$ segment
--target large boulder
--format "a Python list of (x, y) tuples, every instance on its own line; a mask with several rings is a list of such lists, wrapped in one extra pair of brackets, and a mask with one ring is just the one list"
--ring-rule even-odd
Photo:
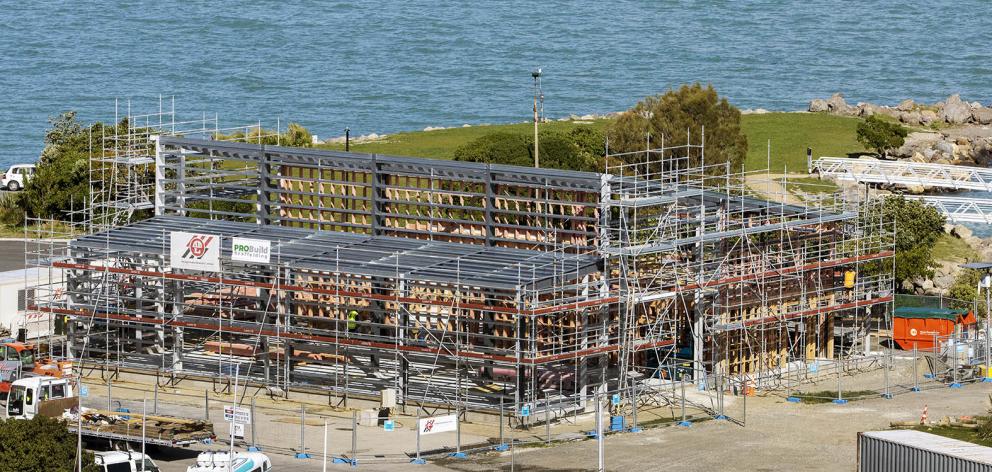
[(958, 124), (965, 123), (971, 118), (972, 112), (970, 105), (963, 101), (958, 94), (954, 94), (945, 101), (941, 116), (946, 123), (953, 124)]
[(931, 110), (924, 110), (920, 112), (920, 122), (924, 125), (928, 125), (938, 120), (938, 116), (937, 113)]
[(827, 101), (823, 99), (814, 99), (809, 102), (808, 111), (811, 112), (824, 112), (829, 111), (829, 107)]
[(915, 111), (902, 111), (899, 116), (899, 120), (903, 123), (914, 126), (916, 125), (920, 125), (922, 121), (920, 113)]
[(906, 99), (899, 103), (896, 107), (897, 110), (902, 111), (909, 111), (913, 110), (915, 106), (915, 102), (911, 99)]
[(834, 93), (827, 101), (828, 110), (833, 113), (844, 115), (855, 115), (855, 109), (848, 104), (841, 93)]
[(976, 123), (984, 125), (992, 124), (992, 108), (980, 107), (972, 110), (972, 120)]

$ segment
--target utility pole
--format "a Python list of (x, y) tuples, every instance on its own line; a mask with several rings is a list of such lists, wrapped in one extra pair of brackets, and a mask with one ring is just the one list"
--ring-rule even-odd
[(533, 102), (534, 124), (534, 162), (535, 168), (540, 168), (539, 155), (539, 141), (538, 130), (539, 116), (538, 101), (540, 97), (541, 107), (543, 110), (543, 93), (541, 90), (541, 82), (542, 70), (539, 68), (532, 72), (532, 76), (534, 80), (534, 95)]

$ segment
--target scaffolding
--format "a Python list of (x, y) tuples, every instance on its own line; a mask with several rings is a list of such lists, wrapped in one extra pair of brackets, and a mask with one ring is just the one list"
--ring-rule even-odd
[[(283, 147), (244, 130), (239, 142), (216, 139), (227, 135), (204, 124), (188, 132), (172, 128), (172, 110), (161, 126), (128, 114), (125, 136), (109, 142), (134, 143), (95, 156), (89, 233), (75, 238), (47, 265), (67, 275), (63, 298), (37, 300), (35, 311), (66, 317), (69, 354), (96, 365), (152, 370), (176, 377), (224, 378), (237, 366), (242, 375), (274, 392), (302, 389), (327, 391), (346, 404), (349, 397), (377, 398), (390, 389), (401, 405), (450, 405), (481, 410), (544, 404), (556, 418), (587, 409), (597, 394), (688, 379), (712, 389), (714, 376), (743, 385), (751, 381), (772, 388), (791, 363), (813, 364), (853, 350), (871, 329), (885, 328), (883, 307), (891, 302), (892, 227), (870, 202), (853, 202), (832, 194), (802, 205), (776, 203), (757, 196), (727, 164), (706, 165), (701, 144), (663, 146), (634, 153), (608, 155), (604, 174)], [(177, 268), (170, 254), (171, 235), (181, 230), (220, 240), (219, 270), (199, 271)], [(247, 262), (231, 257), (235, 237), (264, 241), (271, 249), (269, 263)]]

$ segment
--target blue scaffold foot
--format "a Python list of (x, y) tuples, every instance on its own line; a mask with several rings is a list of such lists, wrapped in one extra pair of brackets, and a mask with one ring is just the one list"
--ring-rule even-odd
[(919, 392), (921, 391), (920, 387), (912, 387), (911, 386), (910, 391), (915, 392)]
[(261, 450), (259, 447), (255, 446), (249, 446), (247, 450), (249, 451), (247, 452), (261, 452)]
[(725, 415), (720, 414), (722, 415), (718, 415), (713, 419), (718, 420), (728, 420), (728, 417)]
[(415, 458), (410, 461), (411, 464), (420, 465), (425, 465), (427, 461), (421, 458)]
[(688, 428), (692, 426), (692, 423), (689, 421), (681, 421), (677, 423), (677, 426), (684, 427)]
[(884, 399), (892, 399), (893, 397), (894, 396), (890, 393), (883, 393), (879, 396)]
[(505, 444), (499, 444), (495, 446), (494, 446), (493, 450), (495, 451), (502, 452), (509, 450), (509, 445), (504, 443)]
[(844, 399), (836, 399), (832, 400), (832, 403), (839, 405), (843, 405), (848, 403), (848, 400)]
[(296, 459), (310, 459), (311, 457), (311, 455), (310, 454), (299, 452), (301, 453), (297, 453), (295, 456)]
[(448, 457), (454, 458), (458, 458), (463, 459), (467, 458), (466, 454), (462, 452), (453, 452), (448, 454)]
[(340, 457), (333, 457), (331, 462), (334, 464), (350, 464), (352, 461), (346, 458)]
[(593, 430), (594, 431), (588, 431), (586, 434), (587, 437), (594, 439), (596, 439), (598, 436), (597, 432)]
[(986, 377), (981, 380), (982, 383), (992, 383), (992, 377)]
[(801, 398), (793, 396), (788, 396), (790, 397), (787, 397), (786, 401), (792, 403), (801, 403)]
[(628, 431), (631, 433), (639, 433), (643, 431), (642, 428), (638, 427), (631, 427)]
[(927, 379), (934, 379), (935, 377), (935, 375), (934, 374), (926, 373), (922, 375), (924, 376), (923, 377)]
[(949, 388), (953, 388), (958, 389), (962, 388), (962, 384), (955, 382), (951, 384), (950, 383)]

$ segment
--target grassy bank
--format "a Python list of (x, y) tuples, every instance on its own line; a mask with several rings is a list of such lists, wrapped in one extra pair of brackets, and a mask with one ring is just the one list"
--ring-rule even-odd
[[(403, 132), (389, 135), (383, 140), (353, 144), (350, 149), (355, 152), (372, 153), (444, 159), (452, 159), (457, 148), (487, 134), (498, 132), (521, 134), (533, 134), (533, 123), (517, 123), (501, 125), (485, 125), (443, 129), (439, 130)], [(543, 131), (566, 131), (579, 127), (593, 127), (604, 130), (610, 121), (605, 119), (585, 122), (565, 121), (549, 122), (540, 126)], [(344, 150), (343, 142), (318, 146), (325, 149)]]
[[(822, 114), (798, 113), (769, 113), (757, 115), (753, 114), (742, 116), (742, 126), (749, 143), (746, 165), (747, 170), (765, 169), (767, 146), (771, 140), (771, 171), (778, 173), (787, 169), (791, 172), (801, 173), (806, 171), (806, 147), (812, 147), (815, 156), (827, 155), (838, 156), (864, 151), (855, 138), (855, 129), (859, 119)], [(451, 159), (455, 149), (484, 135), (495, 132), (529, 134), (534, 131), (531, 123), (477, 126), (428, 131), (417, 131), (392, 134), (382, 140), (351, 145), (353, 151), (360, 152)], [(575, 127), (588, 126), (604, 129), (611, 121), (606, 119), (589, 122), (552, 122), (541, 125), (544, 130), (566, 131)], [(344, 150), (343, 144), (322, 144), (322, 148)]]

